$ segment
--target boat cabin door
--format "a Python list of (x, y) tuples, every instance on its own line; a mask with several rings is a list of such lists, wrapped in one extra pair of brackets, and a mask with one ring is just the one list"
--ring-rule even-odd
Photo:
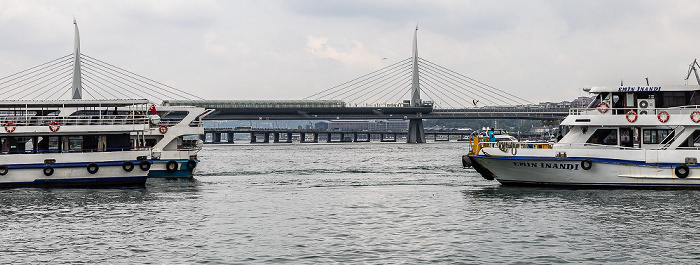
[(641, 147), (640, 142), (639, 131), (639, 127), (630, 127), (626, 128), (620, 128), (619, 131), (619, 136), (620, 146), (627, 147), (634, 147), (639, 148)]

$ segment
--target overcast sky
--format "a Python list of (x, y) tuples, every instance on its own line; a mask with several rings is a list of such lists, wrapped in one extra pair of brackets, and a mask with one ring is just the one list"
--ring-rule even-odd
[(684, 81), (688, 66), (700, 53), (700, 1), (541, 1), (537, 0), (519, 1), (414, 1), (398, 0), (334, 1), (318, 0), (296, 1), (54, 1), (0, 0), (0, 78), (72, 53), (74, 16), (80, 28), (82, 53), (150, 78), (209, 99), (300, 99), (410, 57), (414, 27), (419, 24), (418, 41), (420, 57), (467, 76), (534, 102), (570, 100), (587, 94), (580, 89), (587, 86), (617, 86), (623, 79), (626, 85), (644, 85), (646, 76), (652, 85), (696, 84), (696, 80)]

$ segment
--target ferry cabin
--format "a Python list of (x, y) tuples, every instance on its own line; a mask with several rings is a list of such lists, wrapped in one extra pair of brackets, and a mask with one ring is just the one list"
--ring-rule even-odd
[[(569, 117), (561, 124), (576, 127), (581, 131), (580, 135), (576, 133), (562, 139), (562, 143), (575, 143), (581, 141), (580, 136), (586, 136), (585, 143), (593, 145), (615, 145), (623, 147), (653, 149), (671, 146), (671, 142), (676, 141), (674, 147), (683, 148), (694, 148), (700, 145), (700, 130), (688, 131), (686, 127), (698, 125), (700, 121), (700, 112), (697, 107), (700, 103), (700, 86), (690, 85), (686, 86), (651, 86), (629, 87), (624, 86), (615, 88), (603, 87), (592, 87), (583, 90), (597, 95), (586, 109), (572, 109)], [(682, 142), (677, 139), (680, 132), (684, 132)], [(575, 135), (580, 137), (571, 137)]]

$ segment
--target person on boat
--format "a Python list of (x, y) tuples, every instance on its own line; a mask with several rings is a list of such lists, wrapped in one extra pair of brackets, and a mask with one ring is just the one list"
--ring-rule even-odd
[(495, 139), (494, 130), (492, 127), (488, 133), (488, 141), (490, 142), (494, 142), (496, 141)]
[(563, 137), (562, 133), (561, 132), (560, 130), (558, 133), (557, 139), (556, 137), (557, 142), (559, 142)]

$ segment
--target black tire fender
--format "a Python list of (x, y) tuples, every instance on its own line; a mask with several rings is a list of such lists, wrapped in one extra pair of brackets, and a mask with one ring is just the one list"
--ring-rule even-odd
[(126, 162), (122, 163), (122, 167), (126, 172), (130, 172), (134, 169), (134, 165), (133, 162), (129, 161), (124, 161)]
[(686, 165), (684, 164), (680, 164), (676, 166), (674, 170), (675, 175), (679, 178), (684, 178), (688, 177), (689, 173), (689, 167)]
[(169, 172), (174, 172), (178, 170), (178, 163), (176, 161), (172, 160), (171, 160), (167, 162), (166, 166), (166, 170)]
[(50, 165), (46, 165), (43, 170), (44, 175), (47, 176), (51, 176), (54, 172), (54, 168)]
[(96, 163), (92, 162), (94, 163), (90, 163), (87, 165), (87, 169), (88, 173), (93, 174), (97, 173), (99, 171), (99, 167)]
[(191, 170), (196, 168), (197, 164), (198, 163), (194, 160), (190, 159), (191, 160), (188, 160), (186, 164), (188, 169), (190, 169)]
[(6, 175), (9, 171), (8, 167), (5, 165), (0, 165), (0, 175)]
[(139, 164), (140, 169), (143, 171), (148, 171), (150, 168), (151, 167), (151, 163), (150, 162), (146, 160), (142, 160)]
[(586, 158), (581, 161), (581, 168), (585, 170), (590, 170), (592, 167), (592, 161), (590, 159)]

